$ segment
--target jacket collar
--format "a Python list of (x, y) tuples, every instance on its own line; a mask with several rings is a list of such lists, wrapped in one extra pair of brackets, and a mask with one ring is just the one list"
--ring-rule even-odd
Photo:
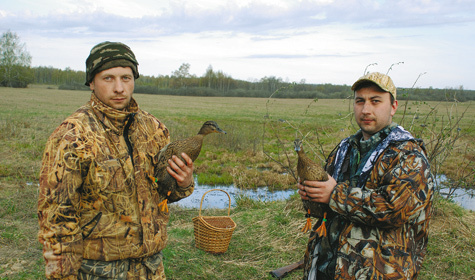
[(371, 138), (367, 140), (363, 140), (363, 135), (361, 129), (357, 131), (358, 132), (351, 136), (349, 138), (350, 143), (355, 147), (361, 148), (365, 151), (369, 151), (371, 146), (372, 147), (376, 146), (390, 134), (392, 130), (398, 126), (397, 123), (393, 122), (378, 132), (371, 136)]
[[(357, 186), (360, 187), (364, 186), (364, 184), (369, 175), (376, 160), (385, 150), (391, 143), (396, 142), (409, 141), (414, 140), (414, 137), (407, 131), (402, 127), (394, 123), (393, 123), (381, 131), (381, 135), (384, 136), (384, 140), (379, 141), (379, 144), (371, 150), (369, 155), (364, 158), (359, 165), (357, 173), (359, 176)], [(342, 141), (339, 146), (339, 148), (335, 157), (335, 169), (332, 175), (335, 178), (339, 178), (342, 167), (343, 162), (348, 151), (350, 146), (351, 136)]]
[(109, 129), (119, 135), (123, 134), (123, 130), (127, 119), (130, 114), (138, 112), (138, 106), (135, 100), (132, 98), (128, 106), (123, 111), (117, 110), (105, 104), (97, 98), (93, 92), (89, 103), (93, 110), (95, 114), (108, 131)]

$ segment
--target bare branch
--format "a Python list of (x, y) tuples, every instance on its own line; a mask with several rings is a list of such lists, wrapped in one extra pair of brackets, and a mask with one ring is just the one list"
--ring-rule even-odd
[(388, 74), (392, 69), (393, 66), (401, 64), (404, 64), (404, 62), (397, 62), (399, 63), (394, 63), (391, 65), (386, 73), (387, 76)]
[(367, 71), (368, 67), (376, 65), (379, 65), (377, 63), (374, 63), (367, 65), (364, 71), (363, 76), (367, 74)]

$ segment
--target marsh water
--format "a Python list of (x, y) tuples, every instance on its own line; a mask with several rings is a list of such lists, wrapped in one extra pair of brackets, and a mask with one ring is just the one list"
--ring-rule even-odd
[[(450, 199), (464, 208), (470, 210), (475, 211), (475, 189), (462, 189), (457, 189), (451, 194)], [(439, 192), (443, 197), (447, 198), (450, 191), (450, 189), (444, 186), (449, 185), (449, 181), (445, 175), (440, 175), (436, 177), (437, 183), (440, 187), (440, 191)]]
[[(475, 190), (463, 189), (458, 189), (452, 194), (451, 198), (452, 200), (464, 208), (470, 210), (475, 211)], [(449, 189), (442, 188), (440, 192), (445, 198), (448, 193)]]
[[(226, 191), (229, 194), (231, 202), (225, 193), (221, 191), (211, 191), (206, 194), (203, 200), (202, 209), (213, 208), (223, 209), (228, 207), (230, 202), (232, 207), (236, 206), (236, 198), (242, 196), (248, 197), (255, 200), (264, 201), (284, 200), (288, 198), (293, 194), (296, 193), (296, 189), (276, 191), (270, 191), (267, 187), (263, 187), (252, 190), (242, 190), (232, 185), (222, 185), (216, 186), (200, 185), (195, 179), (195, 190), (192, 195), (175, 203), (179, 206), (189, 208), (200, 208), (201, 199), (206, 192), (214, 189), (218, 189)], [(451, 199), (466, 209), (475, 211), (475, 190), (457, 189), (451, 197)], [(440, 192), (445, 198), (449, 190), (442, 188)], [(443, 176), (438, 179), (442, 182), (446, 180)]]
[[(242, 190), (232, 185), (221, 185), (215, 186), (199, 185), (195, 180), (195, 190), (190, 196), (175, 203), (185, 208), (200, 208), (201, 200), (205, 194), (202, 205), (202, 209), (211, 208), (216, 208), (221, 209), (228, 208), (230, 204), (232, 207), (236, 206), (236, 198), (244, 196), (252, 199), (266, 202), (269, 201), (284, 200), (288, 198), (293, 194), (296, 193), (296, 190), (291, 190), (269, 191), (267, 187), (263, 187), (253, 190)], [(219, 191), (219, 190), (223, 190), (229, 194), (229, 199), (225, 192)], [(214, 189), (219, 189), (218, 191), (210, 191)]]

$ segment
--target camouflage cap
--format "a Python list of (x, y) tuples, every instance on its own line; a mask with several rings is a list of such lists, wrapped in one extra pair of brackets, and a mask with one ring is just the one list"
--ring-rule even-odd
[(132, 50), (126, 45), (122, 43), (118, 42), (112, 42), (106, 41), (96, 45), (91, 49), (90, 54), (86, 61), (86, 83), (87, 87), (93, 79), (96, 74), (104, 70), (115, 67), (129, 67), (132, 69), (135, 79), (139, 78), (138, 67), (138, 63)]
[(375, 84), (385, 91), (388, 92), (396, 99), (397, 91), (395, 86), (391, 78), (388, 76), (384, 74), (377, 72), (373, 72), (365, 75), (361, 77), (353, 84), (351, 88), (353, 91), (361, 84), (365, 82), (371, 82)]

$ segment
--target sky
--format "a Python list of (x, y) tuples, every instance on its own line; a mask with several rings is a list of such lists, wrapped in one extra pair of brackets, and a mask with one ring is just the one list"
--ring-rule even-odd
[(85, 61), (92, 47), (102, 41), (120, 41), (130, 46), (139, 60), (139, 73), (149, 76), (170, 75), (184, 63), (190, 64), (190, 74), (202, 76), (209, 66), (235, 79), (257, 81), (265, 77), (276, 77), (288, 82), (325, 83), (350, 85), (367, 71), (387, 73), (392, 77), (397, 87), (475, 89), (474, 67), (475, 63), (475, 1), (469, 0), (180, 0), (0, 0), (0, 33), (10, 31), (16, 33), (32, 57), (32, 65), (85, 71)]

